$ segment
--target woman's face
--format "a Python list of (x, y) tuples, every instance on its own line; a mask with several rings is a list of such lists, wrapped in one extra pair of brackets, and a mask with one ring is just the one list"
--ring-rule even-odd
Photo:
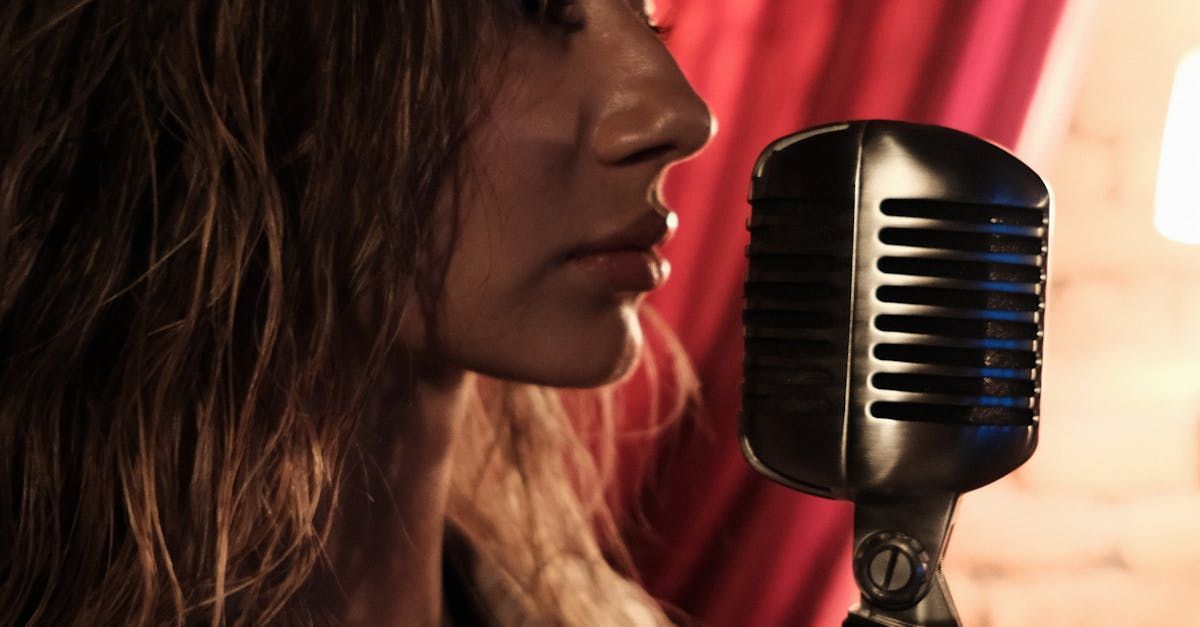
[(446, 277), (439, 328), (440, 361), (496, 377), (556, 386), (595, 386), (625, 374), (639, 353), (643, 338), (636, 310), (647, 292), (665, 281), (670, 269), (657, 250), (675, 228), (676, 218), (658, 199), (659, 182), (667, 165), (697, 151), (711, 136), (711, 117), (645, 19), (640, 0), (560, 0), (551, 12), (560, 23), (522, 26), (505, 61), (498, 87), (469, 145), (466, 187), (459, 189), (460, 225)]

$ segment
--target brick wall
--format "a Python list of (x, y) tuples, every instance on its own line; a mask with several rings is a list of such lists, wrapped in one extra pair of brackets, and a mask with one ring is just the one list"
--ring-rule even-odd
[(1034, 458), (1015, 474), (964, 498), (946, 562), (947, 577), (967, 627), (1197, 625), (1200, 621), (1191, 603), (1200, 593), (1200, 248), (1164, 240), (1152, 228), (1153, 196), (1161, 130), (1175, 65), (1187, 49), (1200, 47), (1200, 0), (1106, 0), (1096, 5), (1084, 67), (1069, 124), (1050, 159), (1041, 168), (1056, 191), (1040, 446)]

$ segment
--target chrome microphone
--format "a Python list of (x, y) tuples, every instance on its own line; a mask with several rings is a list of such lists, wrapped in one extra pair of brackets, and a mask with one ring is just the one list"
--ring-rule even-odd
[(772, 480), (809, 494), (855, 502), (853, 570), (862, 596), (844, 625), (953, 626), (960, 624), (940, 568), (959, 495), (1005, 476), (1028, 459), (1036, 447), (1051, 193), (1042, 178), (1006, 150), (968, 134), (943, 127), (872, 119), (826, 125), (787, 136), (768, 145), (755, 164), (751, 188), (749, 268), (745, 286), (745, 356), (740, 440), (748, 463)]

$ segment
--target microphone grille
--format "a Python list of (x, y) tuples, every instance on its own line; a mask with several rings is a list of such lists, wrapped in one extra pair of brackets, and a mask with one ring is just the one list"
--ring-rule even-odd
[(1045, 264), (1048, 217), (1045, 208), (926, 199), (892, 198), (879, 204), (878, 256), (874, 257), (878, 280), (874, 292), (871, 358), (869, 412), (872, 417), (905, 421), (987, 425), (1031, 425), (1036, 418), (1045, 286)]
[(944, 127), (883, 120), (861, 120), (814, 127), (776, 140), (761, 153), (752, 177), (749, 258), (743, 314), (746, 347), (740, 439), (745, 456), (754, 468), (782, 484), (817, 495), (844, 498), (875, 491), (922, 489), (969, 490), (996, 479), (1029, 458), (1036, 442), (1050, 191), (1039, 175), (1006, 150), (979, 138)]
[(743, 387), (743, 409), (767, 420), (819, 419), (844, 403), (850, 273), (853, 230), (852, 214), (843, 210), (846, 200), (806, 198), (756, 201), (748, 226), (752, 237), (746, 253), (750, 264), (744, 288), (745, 304), (743, 312), (746, 351)]

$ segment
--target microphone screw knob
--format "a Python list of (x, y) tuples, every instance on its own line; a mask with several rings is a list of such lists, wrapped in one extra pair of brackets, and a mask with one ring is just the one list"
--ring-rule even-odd
[(905, 553), (893, 546), (889, 546), (878, 552), (869, 566), (869, 575), (873, 584), (880, 589), (889, 592), (895, 592), (901, 590), (912, 580), (913, 572), (912, 564)]
[(907, 534), (895, 531), (883, 531), (869, 536), (861, 542), (854, 556), (854, 572), (861, 591), (876, 605), (886, 608), (902, 608), (914, 605), (928, 592), (929, 576), (929, 557), (920, 542)]

